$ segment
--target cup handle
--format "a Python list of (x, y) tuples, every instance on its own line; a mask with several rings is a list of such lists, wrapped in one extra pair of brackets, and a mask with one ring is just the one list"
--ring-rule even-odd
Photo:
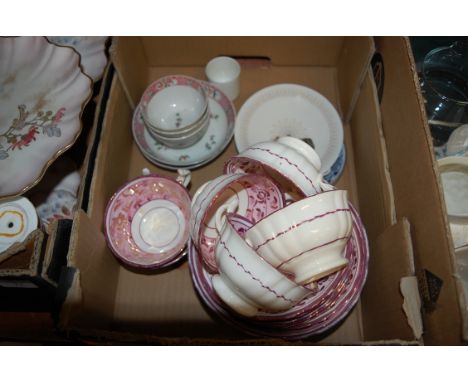
[(215, 215), (215, 226), (218, 233), (220, 235), (222, 234), (225, 228), (226, 224), (226, 220), (225, 215), (228, 213), (232, 213), (236, 211), (238, 207), (238, 201), (237, 199), (233, 199), (230, 203), (225, 204), (219, 207)]
[[(177, 172), (178, 172), (178, 176), (176, 177), (176, 181), (180, 184), (186, 188), (187, 188), (190, 183), (191, 179), (191, 171), (187, 169), (178, 169)], [(151, 171), (147, 168), (143, 168), (142, 170), (142, 174), (143, 176), (147, 176), (151, 174)]]
[(191, 171), (187, 169), (178, 169), (177, 172), (178, 172), (178, 176), (176, 177), (176, 181), (182, 185), (186, 188), (187, 188), (190, 183), (191, 179)]

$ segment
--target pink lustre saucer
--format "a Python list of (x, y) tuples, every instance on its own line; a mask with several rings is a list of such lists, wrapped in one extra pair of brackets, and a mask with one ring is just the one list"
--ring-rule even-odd
[[(349, 261), (348, 265), (340, 271), (319, 281), (316, 293), (312, 294), (290, 309), (285, 311), (273, 313), (260, 313), (255, 317), (249, 318), (241, 316), (233, 311), (217, 296), (212, 283), (213, 275), (208, 272), (193, 243), (189, 242), (188, 261), (194, 286), (205, 306), (223, 321), (253, 336), (276, 337), (292, 340), (309, 338), (321, 334), (334, 328), (345, 319), (358, 301), (367, 276), (369, 256), (369, 250), (366, 232), (358, 214), (354, 207), (350, 205), (353, 221), (352, 233), (345, 250), (345, 256)], [(236, 229), (240, 232), (249, 227), (249, 223), (235, 216)]]
[(184, 251), (189, 235), (190, 206), (191, 202), (190, 197), (186, 189), (174, 180), (162, 176), (151, 175), (137, 178), (124, 185), (110, 200), (105, 215), (105, 233), (108, 245), (117, 258), (127, 264), (135, 267), (156, 269), (172, 264), (185, 253)]

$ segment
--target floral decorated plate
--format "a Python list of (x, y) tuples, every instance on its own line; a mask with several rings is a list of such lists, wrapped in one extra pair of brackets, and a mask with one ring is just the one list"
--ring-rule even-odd
[(42, 37), (0, 38), (0, 197), (19, 195), (31, 188), (41, 179), (49, 165), (75, 142), (81, 130), (81, 114), (92, 93), (92, 80), (82, 72), (79, 63), (79, 56), (73, 49), (52, 44)]
[(322, 171), (327, 172), (338, 158), (343, 144), (343, 128), (341, 118), (332, 104), (323, 95), (312, 89), (298, 84), (278, 84), (261, 89), (250, 97), (242, 106), (237, 117), (235, 129), (235, 141), (237, 149), (240, 153), (258, 142), (272, 141), (281, 136), (290, 136), (311, 141), (322, 162)]
[(81, 55), (81, 64), (85, 73), (95, 81), (99, 80), (103, 74), (106, 65), (108, 60), (105, 51), (105, 45), (108, 38), (107, 36), (47, 36), (48, 40), (53, 43), (59, 45), (72, 47)]
[(185, 168), (192, 169), (203, 165), (212, 160), (222, 153), (229, 143), (234, 133), (235, 117), (235, 109), (232, 103), (225, 94), (212, 85), (207, 82), (201, 81), (203, 87), (209, 99), (210, 119), (208, 128), (202, 139), (192, 146), (182, 149), (173, 149), (166, 146), (155, 140), (149, 133), (146, 128), (142, 117), (140, 104), (136, 109), (133, 118), (132, 128), (134, 139), (144, 156), (150, 161), (156, 165), (165, 168), (172, 169)]

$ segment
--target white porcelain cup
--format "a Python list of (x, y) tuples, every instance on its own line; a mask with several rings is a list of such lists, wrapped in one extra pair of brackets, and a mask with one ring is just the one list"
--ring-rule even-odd
[(238, 97), (240, 89), (240, 78), (241, 68), (239, 63), (233, 58), (225, 56), (219, 56), (209, 61), (205, 69), (205, 73), (208, 81), (217, 87), (232, 101)]
[(352, 218), (347, 197), (347, 191), (341, 190), (333, 190), (305, 198), (271, 214), (248, 229), (245, 234), (245, 240), (259, 255), (278, 270), (288, 273), (298, 284), (305, 285), (324, 277), (346, 266), (348, 260), (343, 256), (343, 252), (351, 233), (352, 225)]
[(217, 218), (217, 228), (220, 233), (220, 238), (216, 246), (216, 258), (219, 268), (219, 274), (214, 276), (212, 280), (214, 290), (221, 299), (236, 312), (245, 316), (255, 316), (259, 310), (275, 312), (289, 309), (308, 295), (313, 292), (314, 288), (306, 288), (298, 285), (258, 256), (256, 252), (243, 240), (229, 220), (229, 207), (222, 211), (218, 209)]

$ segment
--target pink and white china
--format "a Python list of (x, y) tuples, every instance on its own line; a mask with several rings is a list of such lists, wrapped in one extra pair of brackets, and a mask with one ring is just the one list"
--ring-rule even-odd
[(70, 147), (79, 136), (82, 127), (81, 114), (92, 93), (92, 80), (80, 69), (80, 58), (74, 49), (53, 44), (43, 37), (0, 37), (0, 197), (20, 195), (38, 183), (51, 163)]
[(261, 175), (247, 174), (225, 174), (218, 177), (200, 187), (195, 194), (192, 201), (192, 212), (190, 226), (191, 238), (199, 250), (208, 269), (212, 272), (217, 272), (214, 247), (219, 235), (215, 225), (215, 212), (224, 205), (228, 205), (236, 200), (236, 205), (231, 211), (243, 216), (254, 223), (267, 216), (285, 205), (283, 193), (279, 187), (270, 179)]
[(231, 222), (228, 214), (222, 224), (218, 212), (217, 217), (217, 228), (220, 233), (220, 237), (216, 245), (216, 258), (218, 266), (219, 274), (213, 276), (212, 282), (214, 290), (221, 299), (236, 312), (247, 317), (255, 316), (259, 310), (275, 312), (289, 309), (311, 293), (313, 289), (308, 289), (298, 285), (265, 261), (263, 261), (238, 233)]
[(321, 160), (323, 173), (326, 173), (337, 159), (343, 144), (343, 125), (339, 114), (331, 102), (318, 92), (308, 87), (296, 84), (277, 84), (263, 88), (256, 92), (242, 105), (236, 121), (235, 134), (235, 144), (240, 153), (248, 148), (261, 142), (272, 141), (281, 136), (290, 136), (311, 141)]
[[(190, 147), (179, 149), (169, 147), (160, 142), (151, 135), (142, 118), (142, 101), (136, 108), (133, 116), (132, 125), (132, 131), (134, 140), (143, 155), (151, 162), (160, 167), (171, 169), (177, 169), (182, 168), (191, 169), (199, 167), (211, 161), (224, 151), (231, 140), (234, 133), (234, 129), (236, 112), (233, 104), (225, 94), (208, 82), (199, 81), (204, 90), (208, 98), (209, 107), (209, 121), (207, 130), (201, 139)], [(146, 91), (149, 91), (149, 98), (151, 94), (151, 87)]]
[[(320, 334), (333, 328), (346, 317), (356, 304), (366, 279), (369, 251), (365, 230), (354, 207), (350, 205), (353, 222), (351, 236), (346, 245), (344, 254), (349, 263), (345, 268), (317, 282), (317, 291), (308, 296), (288, 310), (274, 313), (259, 311), (255, 317), (245, 317), (235, 312), (218, 297), (213, 287), (213, 280), (214, 276), (207, 272), (201, 258), (192, 242), (189, 245), (188, 258), (192, 278), (195, 288), (208, 309), (214, 313), (225, 322), (232, 325), (249, 334), (258, 336), (277, 337), (288, 339), (301, 339)], [(248, 226), (242, 218), (232, 216), (231, 221), (236, 220), (236, 228), (241, 227), (244, 233)]]
[(129, 265), (140, 268), (160, 268), (172, 263), (183, 255), (189, 235), (190, 205), (191, 201), (187, 189), (173, 179), (157, 175), (149, 175), (134, 179), (126, 184), (114, 194), (108, 204), (105, 215), (105, 234), (109, 247), (117, 258)]
[(145, 91), (141, 99), (141, 110), (143, 119), (148, 128), (155, 133), (164, 137), (181, 139), (185, 136), (200, 131), (206, 131), (208, 124), (207, 116), (209, 115), (208, 99), (204, 90), (200, 82), (194, 78), (181, 75), (171, 75), (159, 79), (152, 83)]
[(269, 176), (279, 183), (290, 194), (293, 199), (297, 199), (301, 196), (308, 196), (313, 195), (322, 191), (334, 188), (323, 180), (320, 159), (312, 148), (307, 144), (299, 139), (291, 137), (281, 137), (275, 141), (258, 143), (250, 147), (244, 151), (228, 160), (225, 165), (224, 173), (255, 173)]
[(344, 248), (350, 236), (352, 225), (351, 211), (348, 204), (347, 191), (341, 190), (333, 190), (326, 192), (320, 193), (293, 203), (269, 215), (252, 226), (245, 234), (245, 240), (264, 260), (282, 272), (286, 273), (299, 284), (304, 285), (333, 273), (347, 265), (348, 261), (343, 255)]

